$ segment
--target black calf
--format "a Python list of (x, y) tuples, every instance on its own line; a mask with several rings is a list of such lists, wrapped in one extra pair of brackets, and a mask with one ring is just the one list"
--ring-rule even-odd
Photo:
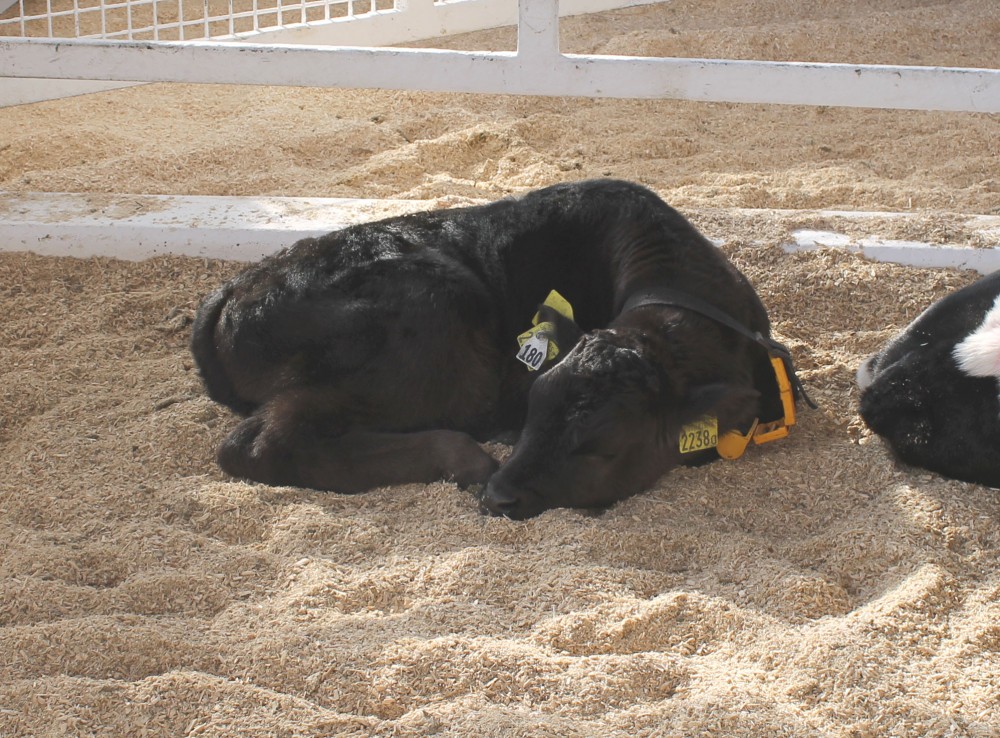
[[(753, 333), (769, 335), (767, 312), (743, 275), (680, 215), (645, 188), (616, 180), (559, 185), (482, 206), (420, 213), (351, 227), (298, 244), (247, 269), (204, 301), (194, 327), (192, 348), (210, 396), (247, 417), (220, 446), (219, 463), (231, 475), (268, 483), (350, 492), (396, 483), (452, 479), (463, 485), (488, 482), (482, 500), (485, 511), (521, 518), (558, 506), (600, 507), (643, 490), (674, 465), (716, 459), (715, 441), (727, 431), (784, 417), (777, 382), (766, 350), (752, 339), (697, 312), (655, 301), (622, 310), (633, 294), (660, 289), (680, 290), (710, 303)], [(522, 432), (509, 461), (502, 468), (475, 442), (517, 429)], [(692, 436), (704, 440), (680, 454), (681, 427), (704, 416), (716, 419)], [(539, 306), (554, 289), (571, 307)], [(546, 353), (540, 369), (534, 372), (517, 354), (536, 362)]]

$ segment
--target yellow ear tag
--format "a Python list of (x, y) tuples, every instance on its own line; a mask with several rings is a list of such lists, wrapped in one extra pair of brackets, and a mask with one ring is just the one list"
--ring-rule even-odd
[[(568, 301), (559, 293), (555, 290), (551, 290), (543, 304), (553, 309), (564, 317), (570, 320), (574, 320), (574, 315), (572, 307)], [(532, 323), (537, 323), (539, 316), (536, 314)]]
[[(554, 339), (555, 333), (555, 325), (547, 321), (539, 323), (540, 315), (536, 313), (532, 321), (534, 327), (517, 336), (519, 348), (516, 358), (526, 365), (530, 371), (537, 371), (545, 361), (556, 358), (559, 353), (559, 348)], [(553, 309), (564, 317), (573, 320), (573, 309), (569, 302), (556, 291), (551, 289), (543, 304)]]
[(555, 335), (555, 326), (549, 322), (542, 322), (517, 337), (520, 348), (515, 357), (526, 365), (530, 371), (537, 371), (546, 360), (555, 358), (559, 352), (556, 342), (549, 337)]
[(719, 443), (718, 430), (718, 422), (716, 417), (706, 415), (697, 420), (682, 427), (679, 439), (679, 449), (681, 454), (691, 453), (716, 447)]

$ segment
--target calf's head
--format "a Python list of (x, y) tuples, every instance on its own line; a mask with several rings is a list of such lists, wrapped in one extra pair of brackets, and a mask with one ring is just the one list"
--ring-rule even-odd
[(608, 329), (586, 335), (561, 362), (537, 379), (530, 392), (528, 414), (523, 431), (507, 462), (491, 477), (483, 494), (482, 507), (488, 513), (523, 520), (555, 507), (601, 508), (644, 490), (681, 461), (677, 441), (681, 426), (708, 412), (719, 415), (721, 422), (740, 422), (755, 411), (758, 397), (756, 390), (725, 384), (705, 385), (681, 392), (662, 365), (653, 359), (643, 341)]
[(1000, 397), (997, 390), (1000, 377), (1000, 306), (986, 316), (981, 326), (956, 342), (956, 337), (944, 332), (936, 333), (912, 326), (881, 351), (864, 362), (856, 375), (861, 389), (859, 412), (871, 430), (883, 437), (897, 457), (908, 464), (928, 469), (949, 477), (1000, 487), (1000, 465), (996, 461), (996, 450), (1000, 442)]

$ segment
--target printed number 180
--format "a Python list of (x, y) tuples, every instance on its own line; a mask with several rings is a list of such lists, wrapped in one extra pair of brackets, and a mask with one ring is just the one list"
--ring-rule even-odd
[(524, 344), (516, 357), (534, 370), (538, 369), (544, 361), (546, 354), (545, 350), (540, 350), (533, 342), (529, 341)]

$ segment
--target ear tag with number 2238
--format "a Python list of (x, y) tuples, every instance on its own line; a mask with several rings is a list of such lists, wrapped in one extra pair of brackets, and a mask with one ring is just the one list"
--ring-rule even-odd
[(719, 441), (718, 432), (718, 422), (716, 417), (707, 415), (682, 427), (679, 440), (679, 450), (681, 454), (689, 453), (717, 447)]

